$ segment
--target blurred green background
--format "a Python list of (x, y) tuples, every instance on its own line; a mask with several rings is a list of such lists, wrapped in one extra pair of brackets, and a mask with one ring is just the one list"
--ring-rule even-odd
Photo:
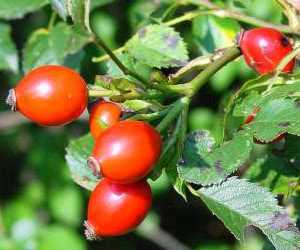
[[(8, 111), (5, 101), (8, 90), (16, 84), (23, 75), (0, 70), (1, 83), (0, 88), (0, 160), (0, 250), (41, 250), (134, 249), (145, 250), (149, 249), (202, 250), (259, 250), (263, 248), (264, 241), (250, 228), (250, 236), (245, 246), (240, 246), (219, 220), (211, 214), (199, 200), (189, 195), (187, 203), (173, 190), (165, 175), (161, 176), (157, 182), (151, 182), (154, 194), (153, 206), (151, 212), (143, 224), (134, 232), (124, 236), (105, 239), (100, 242), (87, 242), (84, 237), (82, 224), (85, 217), (88, 200), (90, 192), (76, 185), (72, 180), (64, 159), (65, 149), (70, 139), (78, 137), (88, 132), (87, 116), (64, 127), (50, 128), (40, 127)], [(193, 101), (189, 119), (189, 130), (204, 129), (210, 130), (217, 140), (220, 140), (221, 131), (220, 118), (218, 114), (222, 100), (243, 82), (255, 76), (254, 72), (248, 68), (242, 60), (237, 60), (217, 73)], [(118, 48), (132, 36), (143, 17), (151, 7), (152, 1), (129, 1), (119, 0), (100, 8), (94, 9), (91, 14), (91, 26), (95, 33), (103, 38), (111, 48)], [(211, 48), (203, 46), (204, 27), (218, 27), (218, 19), (198, 18), (193, 22), (188, 22), (175, 26), (188, 44), (190, 58), (211, 52)], [(39, 11), (10, 22), (12, 29), (12, 36), (20, 54), (30, 33), (38, 28), (47, 27), (51, 13), (51, 7), (48, 5)], [(246, 13), (274, 23), (281, 23), (282, 13), (272, 0), (250, 0), (250, 8), (244, 9)], [(93, 56), (99, 56), (104, 52), (92, 45), (88, 45), (82, 53), (81, 72), (87, 82), (92, 82), (96, 74), (105, 73), (105, 63), (95, 64), (90, 61)], [(233, 1), (227, 1), (227, 5), (238, 11), (231, 3)], [(229, 22), (229, 27), (235, 30), (234, 23)]]

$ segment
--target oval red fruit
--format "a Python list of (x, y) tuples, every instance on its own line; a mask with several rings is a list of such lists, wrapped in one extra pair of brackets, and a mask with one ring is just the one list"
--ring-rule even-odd
[[(246, 63), (252, 68), (260, 74), (268, 73), (274, 71), (283, 58), (287, 55), (293, 50), (292, 46), (287, 38), (283, 34), (276, 30), (272, 28), (256, 28), (249, 30), (245, 31), (241, 34), (240, 41), (240, 47), (243, 53)], [(295, 59), (292, 59), (286, 66), (283, 70), (283, 72), (288, 73), (292, 72), (295, 64)]]
[(43, 126), (55, 126), (67, 124), (77, 118), (83, 112), (87, 105), (87, 88), (84, 80), (77, 72), (65, 67), (54, 65), (49, 65), (34, 69), (21, 80), (15, 89), (11, 90), (7, 102), (12, 105), (14, 111), (18, 111), (31, 120)]
[(109, 102), (103, 101), (99, 101), (95, 103), (91, 107), (90, 111), (89, 124), (90, 130), (92, 135), (95, 139), (101, 134), (109, 127), (110, 127), (116, 123), (117, 123), (122, 113), (122, 111), (120, 107), (116, 104)]
[(120, 235), (128, 233), (140, 224), (146, 216), (152, 203), (152, 193), (149, 184), (145, 181), (141, 181), (129, 184), (120, 184), (112, 182), (106, 178), (103, 178), (93, 191), (89, 200), (88, 209), (88, 217), (84, 224), (86, 227), (86, 237), (91, 240), (103, 237)]
[(146, 123), (139, 121), (122, 121), (117, 123), (108, 129), (97, 138), (92, 155), (88, 161), (89, 166), (93, 171), (96, 176), (100, 177), (101, 175), (117, 182), (127, 183), (139, 180), (150, 172), (159, 158), (162, 146), (162, 142), (160, 134), (151, 126)]

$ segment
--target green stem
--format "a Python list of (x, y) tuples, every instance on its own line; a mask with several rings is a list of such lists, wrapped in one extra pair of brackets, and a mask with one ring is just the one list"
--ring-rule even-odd
[(218, 50), (215, 54), (211, 54), (198, 57), (189, 62), (189, 63), (177, 71), (176, 73), (169, 75), (169, 79), (173, 84), (177, 82), (187, 74), (195, 70), (202, 70), (209, 66), (212, 63), (218, 59), (223, 56), (226, 51), (227, 50), (223, 49), (222, 50)]
[(149, 122), (164, 117), (168, 114), (169, 110), (170, 109), (166, 109), (159, 112), (157, 112), (146, 114), (139, 114), (132, 116), (125, 120), (132, 121), (140, 120)]
[(188, 104), (189, 106), (190, 98), (188, 97), (183, 97), (181, 98), (175, 102), (174, 106), (172, 107), (168, 113), (161, 122), (157, 125), (156, 129), (160, 132), (164, 131), (170, 124), (172, 121), (176, 119), (182, 110), (183, 109), (185, 109)]
[(194, 189), (191, 185), (187, 184), (186, 185), (187, 187), (192, 194), (197, 197), (201, 198), (201, 196), (198, 192), (198, 191)]
[(50, 19), (48, 25), (48, 30), (50, 31), (53, 27), (56, 20), (57, 14), (54, 10), (51, 14)]
[(300, 46), (297, 47), (297, 48), (290, 53), (285, 57), (283, 58), (279, 64), (276, 69), (277, 75), (279, 75), (290, 61), (296, 57), (300, 52)]
[[(109, 55), (107, 54), (104, 55), (100, 57), (94, 57), (92, 58), (92, 62), (96, 63), (101, 62), (107, 59), (109, 59)], [(123, 47), (125, 46), (121, 47), (113, 51), (114, 54), (120, 53), (124, 51), (125, 51), (125, 47)]]
[(269, 79), (268, 84), (267, 90), (273, 89), (272, 88), (277, 79), (279, 75), (290, 61), (296, 57), (300, 52), (300, 46), (298, 47), (282, 59), (278, 66), (276, 68), (276, 73), (273, 77)]
[(224, 56), (218, 59), (200, 73), (191, 81), (185, 84), (179, 85), (176, 86), (186, 87), (188, 89), (192, 89), (192, 92), (194, 96), (200, 88), (221, 68), (225, 66), (228, 63), (232, 61), (242, 54), (241, 53), (239, 49), (240, 48), (235, 47), (231, 47), (224, 55)]
[(209, 14), (210, 11), (204, 10), (197, 10), (195, 11), (190, 11), (183, 14), (183, 15), (173, 19), (164, 23), (164, 25), (168, 26), (172, 26), (182, 22), (189, 21), (201, 15)]
[(246, 15), (245, 14), (220, 8), (220, 7), (213, 4), (208, 1), (202, 0), (188, 0), (190, 1), (185, 1), (183, 2), (188, 2), (199, 6), (203, 6), (206, 7), (211, 10), (208, 14), (217, 16), (221, 18), (232, 18), (242, 22), (256, 26), (267, 27), (273, 28), (284, 33), (299, 35), (300, 35), (300, 33), (293, 30), (290, 26), (286, 25), (277, 25)]

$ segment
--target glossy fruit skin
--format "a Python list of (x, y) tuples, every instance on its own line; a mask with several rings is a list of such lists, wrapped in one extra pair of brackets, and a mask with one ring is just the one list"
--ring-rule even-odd
[(14, 90), (16, 97), (16, 109), (26, 117), (42, 126), (57, 126), (66, 124), (77, 118), (83, 112), (87, 105), (87, 88), (84, 80), (77, 72), (65, 67), (54, 65), (49, 65), (34, 69), (22, 79)]
[[(287, 55), (293, 50), (292, 46), (287, 38), (283, 34), (276, 30), (272, 28), (256, 28), (249, 30), (245, 31), (241, 34), (240, 41), (240, 47), (244, 56), (246, 63), (252, 68), (260, 74), (268, 73), (274, 71), (283, 58)], [(295, 64), (295, 59), (292, 59), (286, 66), (283, 70), (283, 72), (288, 73), (292, 72)]]
[(97, 237), (117, 236), (128, 233), (140, 224), (146, 216), (152, 204), (152, 192), (148, 183), (142, 180), (138, 182), (127, 184), (121, 184), (115, 183), (106, 178), (103, 178), (93, 191), (89, 200), (88, 209), (88, 217), (87, 221), (94, 231)]
[[(279, 133), (273, 140), (269, 141), (263, 141), (256, 139), (258, 138), (253, 138), (254, 143), (262, 145), (267, 144), (276, 143), (280, 141), (285, 138), (286, 134), (285, 132), (283, 133)], [(245, 119), (244, 124), (247, 124), (253, 121), (256, 115), (260, 109), (258, 106), (252, 113), (251, 115), (247, 116), (246, 121)]]
[(101, 175), (110, 179), (116, 182), (127, 183), (138, 181), (150, 172), (153, 168), (160, 156), (162, 145), (161, 135), (151, 126), (146, 123), (139, 121), (122, 121), (117, 123), (108, 129), (97, 138), (92, 155), (96, 162), (99, 163)]
[[(89, 125), (90, 129), (92, 135), (95, 139), (101, 134), (109, 127), (110, 127), (116, 123), (117, 123), (122, 113), (122, 111), (120, 107), (116, 104), (109, 102), (103, 101), (99, 101), (92, 105), (92, 106), (90, 110)], [(101, 123), (99, 120), (103, 121), (108, 127), (103, 127), (102, 128)]]

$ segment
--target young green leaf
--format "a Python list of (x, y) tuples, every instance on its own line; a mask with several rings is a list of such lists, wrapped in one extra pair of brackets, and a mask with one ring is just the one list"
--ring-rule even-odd
[(233, 112), (233, 116), (247, 116), (253, 114), (253, 112), (258, 106), (261, 96), (258, 91), (251, 91), (245, 98), (241, 99), (239, 99), (234, 108)]
[(193, 32), (195, 36), (197, 45), (199, 46), (202, 53), (206, 54), (211, 53), (215, 53), (215, 50), (227, 47), (234, 46), (234, 39), (240, 29), (238, 22), (232, 19), (224, 19), (219, 17), (211, 16), (201, 16), (193, 19)]
[(269, 153), (262, 157), (258, 159), (252, 164), (250, 166), (244, 176), (252, 181), (260, 183), (261, 185), (269, 188), (273, 193), (278, 194), (289, 194), (293, 186), (297, 181), (300, 175), (300, 169), (294, 164), (283, 158), (277, 156), (272, 153)]
[[(151, 72), (151, 68), (148, 66), (140, 62), (136, 62), (131, 56), (126, 53), (119, 53), (121, 54), (117, 54), (118, 59), (129, 69), (136, 72), (140, 75), (144, 77), (146, 79), (150, 79)], [(107, 73), (110, 77), (117, 78), (125, 78), (130, 81), (138, 83), (136, 79), (130, 76), (124, 74), (116, 64), (111, 60), (110, 59), (107, 63)]]
[(202, 188), (196, 191), (192, 189), (192, 192), (199, 196), (208, 207), (225, 225), (234, 235), (239, 240), (244, 242), (244, 230), (246, 226), (252, 225), (262, 230), (267, 236), (277, 250), (300, 250), (300, 234), (292, 219), (287, 214), (284, 209), (278, 206), (277, 201), (273, 195), (265, 189), (255, 184), (250, 183), (243, 179), (238, 179), (235, 177), (231, 177), (221, 184), (206, 188)]
[(93, 175), (91, 170), (87, 167), (87, 158), (91, 155), (93, 148), (94, 140), (90, 134), (88, 134), (80, 138), (71, 141), (66, 149), (67, 153), (65, 157), (66, 157), (67, 163), (73, 179), (76, 183), (85, 188), (91, 190), (96, 186), (98, 182), (97, 178)]
[(0, 69), (9, 70), (13, 71), (15, 73), (19, 72), (18, 71), (18, 57), (16, 48), (11, 38), (11, 29), (9, 25), (9, 24), (4, 23), (0, 23), (0, 35), (1, 33), (0, 40)]
[(188, 182), (203, 185), (209, 185), (221, 182), (230, 174), (236, 171), (247, 160), (252, 149), (252, 137), (250, 133), (244, 131), (238, 132), (231, 141), (226, 142), (219, 147), (215, 149), (215, 139), (210, 135), (209, 131), (204, 130), (200, 130), (192, 133), (187, 137), (184, 143), (184, 148), (182, 153), (181, 160), (178, 165), (179, 177)]
[(126, 44), (126, 48), (130, 55), (131, 55), (139, 61), (150, 66), (159, 68), (176, 67), (182, 66), (186, 64), (188, 60), (186, 45), (183, 40), (180, 36), (173, 28), (162, 25), (150, 25), (140, 29)]
[(23, 63), (23, 71), (27, 73), (34, 68), (45, 65), (53, 64), (56, 65), (60, 65), (64, 64), (66, 57), (70, 54), (74, 54), (80, 50), (88, 41), (88, 37), (84, 33), (79, 33), (76, 27), (68, 25), (64, 23), (58, 23), (50, 32), (44, 29), (40, 29), (31, 34), (27, 42), (24, 50)]
[(0, 19), (5, 19), (9, 20), (12, 19), (21, 18), (26, 14), (35, 11), (39, 9), (48, 3), (48, 1), (46, 0), (20, 0), (6, 1), (2, 0), (1, 2), (0, 0)]

